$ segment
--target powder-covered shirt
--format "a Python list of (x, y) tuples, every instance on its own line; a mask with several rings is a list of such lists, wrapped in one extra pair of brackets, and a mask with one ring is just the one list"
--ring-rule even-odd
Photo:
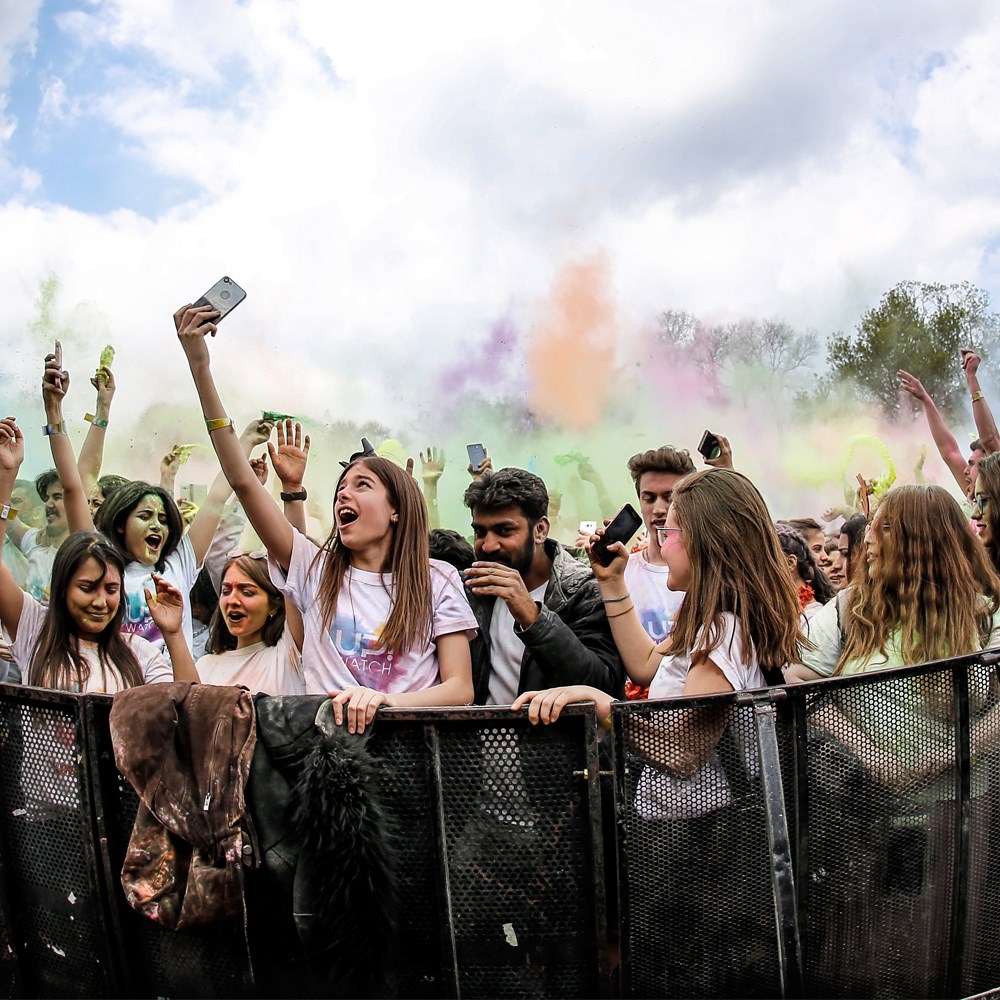
[(49, 599), (52, 571), (58, 547), (41, 544), (42, 528), (25, 532), (21, 539), (20, 548), (28, 563), (26, 579), (24, 590), (44, 605), (48, 605)]
[(301, 667), (301, 656), (291, 636), (290, 630), (286, 627), (275, 646), (268, 646), (262, 641), (244, 647), (216, 654), (207, 654), (198, 659), (196, 666), (202, 683), (224, 686), (243, 685), (252, 692), (273, 695), (301, 695), (306, 693)]
[[(153, 620), (144, 595), (144, 588), (155, 594), (155, 585), (152, 579), (153, 567), (134, 560), (125, 565), (124, 590), (127, 601), (126, 612), (122, 627), (124, 633), (137, 635), (153, 643), (167, 658), (166, 643), (159, 628)], [(184, 600), (183, 621), (183, 633), (188, 646), (192, 647), (192, 617), (190, 599), (190, 592), (197, 578), (200, 567), (196, 563), (193, 545), (186, 535), (175, 551), (168, 557), (161, 575), (181, 592)]]
[(471, 640), (478, 625), (455, 567), (438, 560), (430, 559), (430, 578), (432, 590), (432, 634), (415, 648), (400, 652), (385, 649), (379, 640), (394, 602), (392, 573), (372, 573), (351, 567), (345, 575), (331, 624), (324, 629), (319, 588), (327, 555), (314, 542), (295, 531), (287, 576), (273, 559), (268, 559), (272, 582), (301, 612), (304, 624), (302, 666), (307, 693), (325, 693), (335, 689), (362, 686), (391, 694), (424, 690), (441, 682), (435, 641), (442, 635), (465, 631)]

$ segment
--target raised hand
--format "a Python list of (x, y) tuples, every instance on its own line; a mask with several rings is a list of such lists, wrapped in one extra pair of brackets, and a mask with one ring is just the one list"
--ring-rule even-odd
[(268, 475), (268, 466), (266, 456), (262, 454), (259, 458), (250, 458), (249, 462), (261, 484), (265, 486)]
[(177, 310), (173, 317), (179, 340), (188, 358), (190, 364), (209, 362), (209, 353), (205, 339), (206, 335), (216, 336), (217, 327), (213, 320), (219, 317), (220, 313), (209, 305), (197, 307), (188, 304)]
[(295, 487), (285, 491), (295, 492), (301, 489), (307, 465), (311, 440), (308, 434), (303, 435), (301, 423), (287, 419), (276, 424), (277, 445), (268, 442), (268, 451), (272, 466), (284, 487)]
[(929, 399), (929, 394), (918, 378), (903, 370), (898, 370), (897, 375), (900, 380), (901, 388), (910, 395), (922, 403)]
[(732, 449), (728, 438), (722, 435), (716, 434), (715, 436), (719, 442), (720, 450), (719, 455), (714, 458), (705, 458), (704, 463), (709, 466), (716, 468), (720, 468), (734, 470)]
[(61, 364), (57, 359), (56, 354), (46, 354), (42, 382), (42, 393), (43, 399), (47, 406), (61, 407), (62, 400), (69, 388), (70, 376), (68, 371), (61, 368)]
[(183, 625), (184, 600), (181, 591), (170, 583), (158, 573), (153, 573), (152, 577), (156, 590), (155, 594), (151, 594), (148, 588), (144, 588), (144, 594), (151, 617), (163, 635), (180, 633)]
[(116, 384), (114, 376), (110, 368), (102, 367), (97, 372), (95, 376), (91, 377), (90, 382), (97, 391), (97, 397), (98, 407), (102, 404), (110, 408), (111, 403), (116, 390)]
[(979, 354), (973, 348), (961, 348), (960, 351), (962, 368), (967, 378), (976, 374), (981, 361)]
[(428, 446), (426, 453), (423, 451), (419, 452), (422, 479), (426, 482), (435, 482), (442, 476), (445, 466), (445, 457), (443, 449), (436, 449), (432, 446)]
[(15, 418), (11, 416), (0, 420), (0, 469), (16, 473), (23, 462), (24, 456), (24, 440), (23, 435), (16, 423)]
[(249, 445), (250, 450), (259, 445), (263, 444), (269, 440), (274, 425), (271, 421), (260, 419), (255, 419), (248, 424), (240, 436), (241, 443), (245, 446)]

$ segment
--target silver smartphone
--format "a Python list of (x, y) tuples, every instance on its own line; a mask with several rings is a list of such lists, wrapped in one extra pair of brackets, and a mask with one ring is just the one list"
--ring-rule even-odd
[(230, 312), (246, 298), (246, 292), (228, 276), (224, 276), (193, 304), (195, 308), (207, 305), (219, 311), (220, 315), (211, 322), (218, 323)]

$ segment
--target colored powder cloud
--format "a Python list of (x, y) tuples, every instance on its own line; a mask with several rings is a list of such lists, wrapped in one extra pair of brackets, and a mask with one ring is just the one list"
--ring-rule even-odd
[(616, 315), (610, 292), (610, 270), (606, 257), (602, 254), (591, 259), (566, 265), (557, 277), (550, 299), (544, 306), (545, 316), (534, 326), (532, 339), (526, 350), (532, 381), (529, 397), (531, 409), (539, 416), (566, 428), (583, 430), (593, 426), (601, 418), (608, 396), (609, 373), (613, 364), (616, 335)]

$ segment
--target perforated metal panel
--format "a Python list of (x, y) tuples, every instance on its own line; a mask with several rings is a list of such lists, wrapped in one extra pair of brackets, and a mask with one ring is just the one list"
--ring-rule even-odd
[(412, 723), (397, 715), (379, 721), (370, 749), (383, 760), (385, 791), (403, 832), (397, 864), (407, 905), (396, 984), (400, 995), (487, 997), (571, 997), (603, 994), (607, 989), (607, 945), (603, 924), (603, 865), (601, 854), (596, 738), (592, 714), (574, 709), (553, 727), (537, 728), (501, 709), (414, 716)]
[(111, 996), (116, 988), (106, 948), (103, 883), (97, 865), (90, 810), (90, 786), (83, 745), (80, 700), (74, 696), (4, 687), (0, 707), (0, 813), (2, 817), (3, 887), (5, 912), (10, 914), (6, 942), (8, 953), (19, 954), (20, 989), (32, 996)]
[(616, 733), (619, 752), (619, 811), (622, 834), (621, 852), (623, 991), (628, 996), (776, 996), (781, 994), (764, 804), (751, 708), (736, 708), (734, 697), (724, 696), (692, 702), (631, 703), (616, 708)]
[[(806, 981), (810, 992), (846, 996), (945, 996), (972, 992), (999, 982), (996, 881), (990, 881), (993, 805), (998, 783), (996, 684), (990, 668), (974, 665), (912, 671), (902, 675), (875, 674), (818, 685), (806, 696), (800, 863)], [(969, 727), (982, 751), (970, 759)]]

